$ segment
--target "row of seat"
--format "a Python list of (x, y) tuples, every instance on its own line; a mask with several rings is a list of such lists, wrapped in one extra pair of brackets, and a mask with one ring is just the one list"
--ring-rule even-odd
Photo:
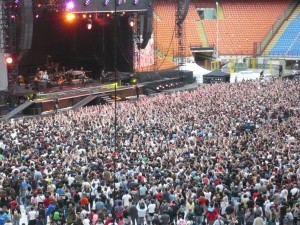
[(270, 55), (275, 55), (294, 56), (298, 56), (298, 54), (300, 50), (300, 14), (298, 14), (298, 16), (292, 21), (290, 23), (280, 37), (270, 52)]
[[(273, 0), (272, 2), (265, 0), (257, 1), (251, 0), (247, 1), (241, 0), (222, 0), (220, 4), (224, 13), (224, 19), (219, 20), (219, 54), (253, 54), (254, 42), (260, 42), (267, 33), (276, 19), (281, 15), (291, 0)], [(214, 8), (216, 5), (214, 0), (190, 0), (189, 10), (184, 23), (183, 44), (185, 48), (185, 54), (190, 55), (189, 46), (203, 46), (201, 38), (206, 37), (209, 45), (216, 45), (216, 41), (217, 25), (216, 20), (202, 20), (201, 22), (206, 33), (201, 35), (197, 24), (200, 18), (196, 10), (198, 8)], [(156, 0), (154, 3), (155, 14), (161, 19), (155, 21), (153, 30), (158, 46), (164, 46), (160, 51), (165, 55), (177, 55), (178, 45), (178, 40), (176, 35), (175, 16), (177, 1)]]
[[(275, 0), (271, 3), (265, 0), (259, 1), (227, 0), (222, 0), (222, 5), (225, 19), (220, 21), (219, 22), (219, 54), (228, 54), (228, 52), (243, 52), (246, 54), (253, 54), (254, 47), (254, 43), (261, 41), (271, 27), (274, 22), (283, 12), (290, 2), (290, 0)], [(202, 21), (208, 40), (209, 44), (214, 45), (216, 44), (217, 25), (215, 20)]]

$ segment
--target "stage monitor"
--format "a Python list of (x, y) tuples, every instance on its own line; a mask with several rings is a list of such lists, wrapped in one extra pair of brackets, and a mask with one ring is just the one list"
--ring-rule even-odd
[(68, 3), (71, 3), (68, 1), (66, 6), (66, 10), (69, 11), (76, 13), (86, 13), (107, 12), (114, 12), (115, 10), (115, 3), (116, 5), (116, 11), (119, 12), (141, 11), (147, 11), (148, 9), (149, 0), (73, 0), (69, 0), (73, 2), (71, 4), (72, 8), (68, 8)]

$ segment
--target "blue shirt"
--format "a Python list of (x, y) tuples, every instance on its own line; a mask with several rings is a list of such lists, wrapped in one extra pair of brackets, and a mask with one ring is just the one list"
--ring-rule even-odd
[(52, 211), (53, 213), (56, 207), (55, 205), (51, 204), (50, 204), (47, 210), (47, 211), (46, 215), (49, 216), (52, 214)]

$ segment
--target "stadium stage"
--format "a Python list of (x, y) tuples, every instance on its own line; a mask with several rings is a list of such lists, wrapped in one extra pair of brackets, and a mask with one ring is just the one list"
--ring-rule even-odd
[[(36, 92), (19, 87), (17, 91), (20, 93), (19, 97), (21, 102), (18, 107), (16, 107), (12, 110), (7, 109), (2, 109), (3, 120), (9, 119), (14, 117), (23, 116), (34, 116), (53, 113), (56, 107), (58, 111), (71, 110), (75, 110), (81, 107), (92, 105), (105, 104), (110, 104), (114, 102), (116, 96), (117, 101), (126, 100), (127, 97), (132, 96), (136, 96), (137, 90), (136, 85), (121, 85), (117, 84), (116, 94), (115, 91), (115, 87), (116, 83), (103, 84), (99, 83), (86, 84), (86, 87), (67, 86), (62, 89), (53, 88), (45, 89), (40, 90), (40, 92)], [(139, 85), (139, 94), (143, 93), (142, 85)], [(55, 105), (56, 98), (59, 104)], [(9, 113), (5, 114), (4, 110), (5, 112), (10, 111)], [(22, 91), (26, 91), (27, 93), (22, 93)]]

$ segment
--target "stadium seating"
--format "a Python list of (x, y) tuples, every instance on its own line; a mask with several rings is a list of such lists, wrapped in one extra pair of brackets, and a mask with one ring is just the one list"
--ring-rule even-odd
[[(235, 0), (222, 0), (221, 2), (225, 16), (225, 20), (219, 20), (219, 53), (227, 55), (230, 54), (239, 54), (246, 55), (253, 54), (253, 47), (255, 42), (261, 41), (271, 27), (275, 20), (279, 17), (290, 2), (290, 0), (281, 0), (283, 1), (276, 0), (271, 2), (266, 0), (258, 1), (249, 0), (251, 1)], [(216, 44), (216, 20), (203, 20), (202, 23), (203, 23), (208, 40), (209, 45), (212, 46)]]
[(300, 54), (300, 14), (298, 14), (298, 15), (287, 27), (277, 42), (274, 46), (270, 53), (271, 56), (299, 56)]
[[(253, 54), (253, 47), (255, 42), (260, 42), (269, 30), (274, 22), (283, 12), (291, 0), (274, 0), (271, 5), (268, 0), (257, 1), (251, 0), (247, 1), (241, 0), (222, 0), (220, 3), (224, 13), (224, 19), (219, 20), (219, 54), (232, 55), (238, 54), (249, 55)], [(164, 55), (176, 57), (178, 48), (178, 41), (176, 37), (175, 17), (176, 7), (176, 1), (165, 0), (163, 1), (155, 1), (154, 6), (154, 10), (159, 19), (154, 21), (154, 33), (157, 43), (157, 50)], [(184, 23), (184, 44), (186, 56), (191, 56), (190, 46), (202, 46), (199, 30), (197, 28), (197, 22), (200, 21), (200, 18), (196, 10), (198, 8), (215, 8), (215, 0), (191, 0), (188, 13)], [(216, 46), (216, 20), (201, 20), (204, 27), (205, 33), (209, 46)]]

